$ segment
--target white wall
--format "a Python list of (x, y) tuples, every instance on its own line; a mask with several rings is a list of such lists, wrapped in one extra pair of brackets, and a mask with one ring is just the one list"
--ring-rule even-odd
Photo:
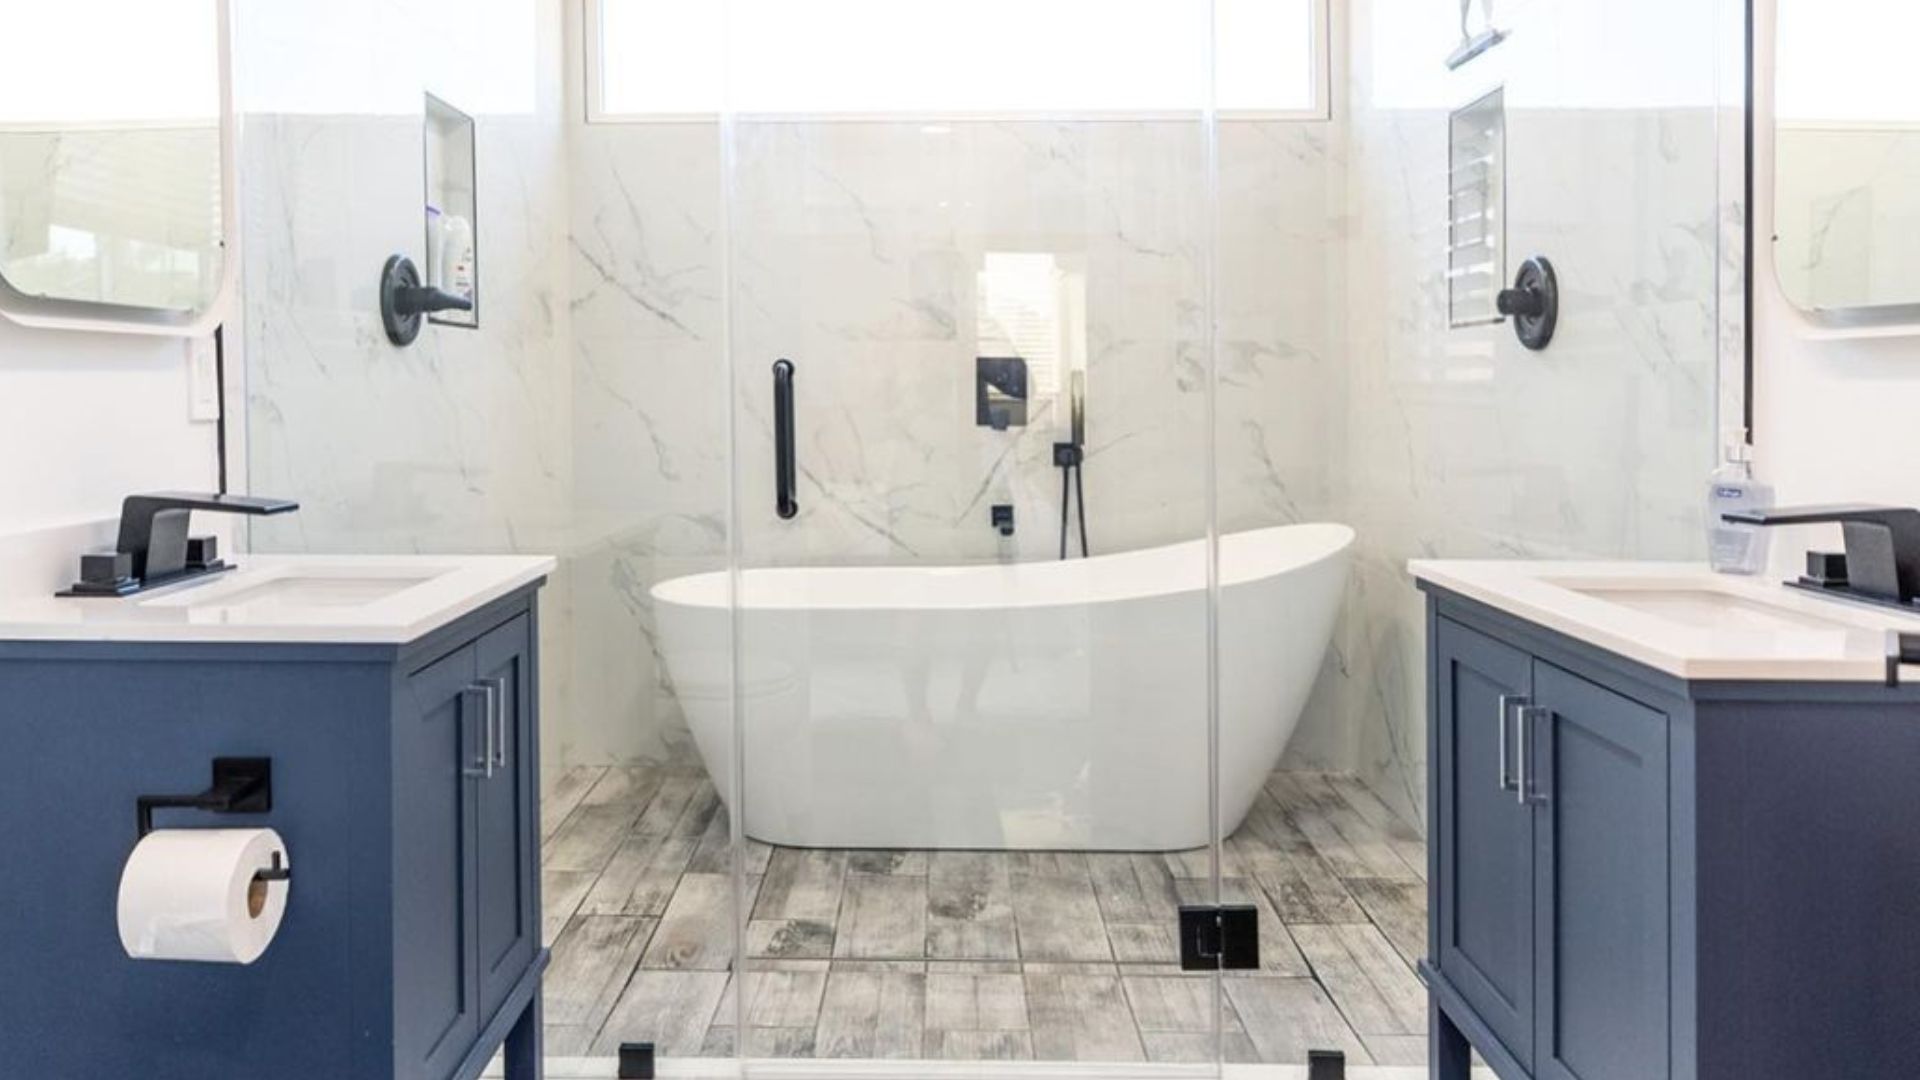
[(46, 593), (71, 582), (81, 548), (110, 543), (122, 496), (157, 489), (213, 489), (217, 479), (215, 425), (189, 422), (187, 344), (179, 339), (26, 329), (0, 320), (0, 597)]

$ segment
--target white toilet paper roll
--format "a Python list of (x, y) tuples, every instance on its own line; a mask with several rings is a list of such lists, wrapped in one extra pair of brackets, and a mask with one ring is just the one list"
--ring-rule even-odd
[(118, 894), (118, 927), (123, 946), (129, 957), (250, 964), (264, 952), (281, 925), (290, 881), (256, 881), (255, 874), (272, 866), (276, 852), (283, 867), (291, 867), (282, 839), (272, 829), (155, 830), (139, 841), (124, 867)]

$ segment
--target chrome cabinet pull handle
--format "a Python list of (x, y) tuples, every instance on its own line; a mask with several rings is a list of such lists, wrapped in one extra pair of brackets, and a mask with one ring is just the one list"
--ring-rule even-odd
[(1502, 695), (1498, 699), (1498, 723), (1499, 727), (1498, 754), (1499, 787), (1503, 792), (1516, 790), (1516, 784), (1511, 774), (1511, 753), (1509, 743), (1509, 723), (1518, 707), (1524, 708), (1528, 701), (1524, 695)]
[(1517, 800), (1522, 805), (1549, 802), (1549, 798), (1535, 790), (1535, 782), (1530, 773), (1534, 772), (1532, 758), (1533, 748), (1530, 734), (1533, 724), (1542, 717), (1551, 718), (1552, 714), (1549, 709), (1527, 705), (1518, 709), (1517, 784)]
[(470, 761), (461, 769), (464, 776), (476, 778), (490, 778), (492, 774), (494, 733), (493, 718), (493, 695), (491, 687), (483, 683), (473, 683), (460, 691), (460, 720), (464, 724), (469, 722), (470, 706), (477, 701), (481, 747), (476, 759)]
[(486, 681), (490, 691), (489, 696), (493, 711), (492, 717), (494, 734), (489, 738), (491, 767), (496, 769), (505, 770), (507, 763), (508, 735), (505, 708), (507, 694), (506, 679), (501, 677)]

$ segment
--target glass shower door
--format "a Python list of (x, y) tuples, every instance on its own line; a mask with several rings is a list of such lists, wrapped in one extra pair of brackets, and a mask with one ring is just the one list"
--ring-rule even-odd
[(1208, 119), (1206, 7), (1148, 4), (1115, 51), (1091, 55), (1056, 18), (1086, 5), (986, 5), (776, 4), (742, 0), (731, 6), (725, 160), (733, 464), (732, 713), (694, 726), (707, 760), (731, 763), (720, 789), (744, 829), (739, 897), (745, 973), (734, 1016), (744, 1057), (1163, 1063), (1180, 1076), (1218, 1072), (1223, 1018), (1218, 976), (1180, 970), (1179, 907), (1217, 898), (1211, 721), (1211, 126)]

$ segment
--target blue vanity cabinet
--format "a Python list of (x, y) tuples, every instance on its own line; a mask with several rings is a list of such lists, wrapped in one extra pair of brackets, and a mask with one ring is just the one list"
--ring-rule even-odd
[(1683, 680), (1427, 583), (1429, 605), (1429, 955), (1420, 968), (1430, 993), (1432, 1075), (1438, 1080), (1466, 1080), (1473, 1049), (1505, 1080), (1795, 1080), (1828, 1075), (1871, 1080), (1920, 1076), (1920, 813), (1920, 687), (1869, 682), (1747, 682)]
[(1507, 1051), (1529, 1069), (1533, 1060), (1535, 963), (1533, 914), (1535, 842), (1531, 808), (1520, 804), (1515, 793), (1512, 755), (1517, 708), (1532, 691), (1531, 657), (1454, 621), (1438, 622), (1434, 640), (1435, 669), (1430, 683), (1438, 734), (1430, 745), (1441, 780), (1432, 818), (1436, 838), (1429, 855), (1438, 863), (1430, 879), (1438, 882), (1432, 947), (1442, 968)]
[[(534, 886), (538, 878), (538, 774), (536, 732), (533, 728), (535, 681), (530, 621), (523, 616), (486, 634), (474, 645), (482, 708), (490, 691), (494, 706), (493, 769), (470, 769), (469, 787), (474, 793), (475, 913), (478, 996), (481, 1015), (490, 1015), (499, 1009), (539, 948), (539, 910)], [(486, 753), (486, 739), (482, 735), (475, 750)], [(462, 729), (473, 736), (473, 725)]]
[[(0, 1076), (141, 1078), (271, 1077), (275, 1080), (474, 1080), (504, 1048), (508, 1080), (537, 1080), (541, 1070), (540, 983), (549, 957), (539, 943), (537, 582), (404, 644), (0, 642), (0, 737), (17, 751), (0, 758), (0, 866), (7, 867), (9, 931), (0, 941)], [(285, 920), (267, 952), (249, 966), (128, 959), (114, 930), (118, 873), (134, 844), (137, 795), (201, 790), (219, 756), (272, 758), (272, 809), (255, 815), (164, 810), (159, 828), (273, 827), (286, 841), (292, 869)]]
[(1669, 819), (1666, 715), (1546, 662), (1535, 660), (1531, 705), (1518, 711), (1517, 721), (1530, 726), (1520, 753), (1532, 759), (1524, 795), (1533, 812), (1535, 948), (1533, 1075), (1541, 1080), (1648, 1080), (1669, 1075)]
[(415, 779), (397, 790), (403, 802), (396, 817), (396, 886), (396, 938), (409, 943), (414, 955), (398, 973), (396, 1059), (423, 1076), (449, 1076), (469, 1051), (482, 1019), (498, 1012), (538, 949), (536, 811), (537, 765), (531, 721), (534, 688), (530, 618), (523, 614), (406, 676), (395, 716), (395, 759), (401, 775)]

